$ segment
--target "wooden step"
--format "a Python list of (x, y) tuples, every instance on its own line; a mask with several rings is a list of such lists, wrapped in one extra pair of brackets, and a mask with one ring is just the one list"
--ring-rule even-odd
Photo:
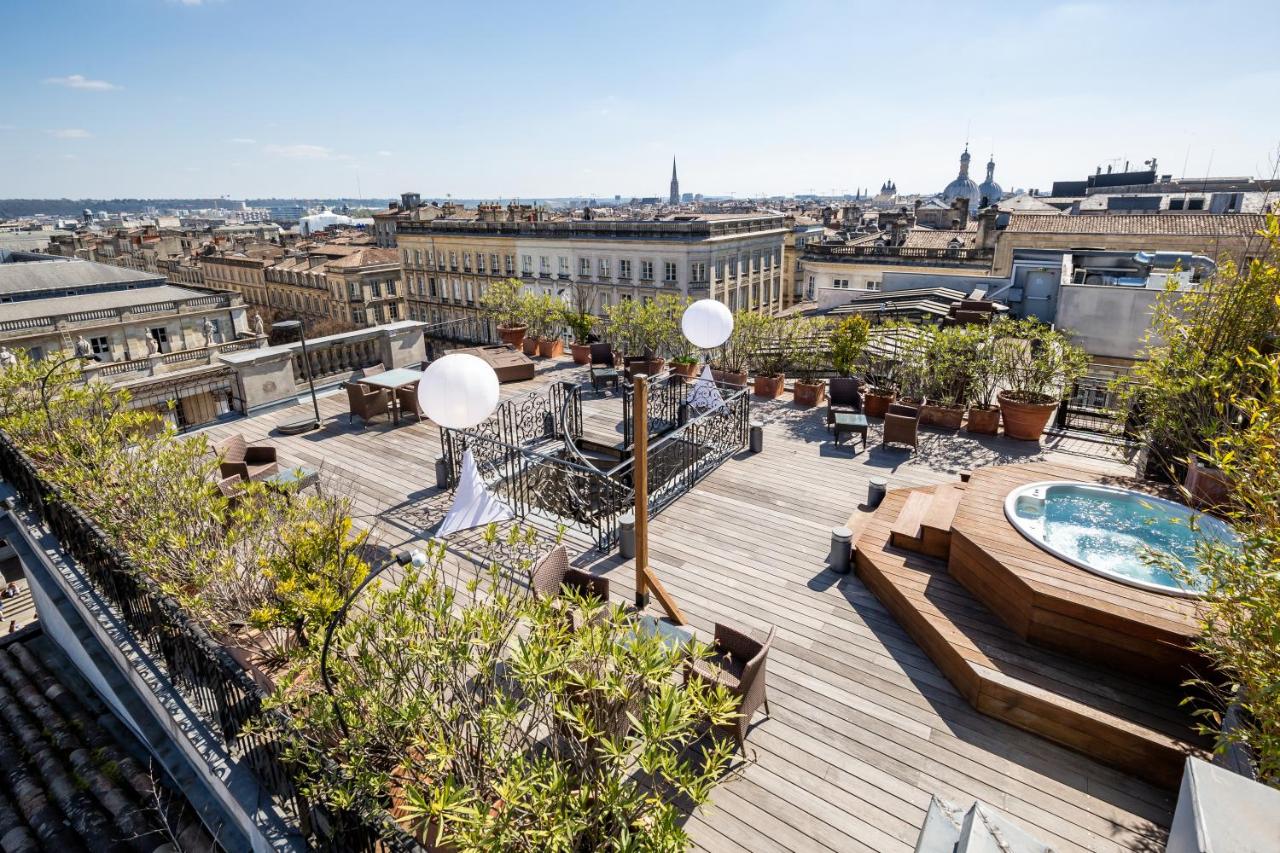
[(1121, 673), (1027, 643), (956, 581), (941, 561), (898, 549), (891, 543), (903, 518), (915, 493), (892, 493), (865, 527), (855, 554), (856, 573), (963, 695), (978, 710), (1161, 786), (1177, 787), (1186, 755), (1201, 751), (1206, 744), (1194, 733), (1192, 718), (1180, 704), (1184, 690)]
[(905, 502), (901, 507), (892, 526), (891, 541), (894, 546), (911, 550), (920, 550), (923, 536), (922, 524), (932, 502), (932, 490), (913, 490), (907, 494)]
[(921, 547), (917, 550), (929, 556), (944, 560), (948, 558), (950, 549), (952, 523), (961, 501), (965, 495), (965, 488), (962, 483), (940, 485), (935, 489), (929, 507), (921, 524)]

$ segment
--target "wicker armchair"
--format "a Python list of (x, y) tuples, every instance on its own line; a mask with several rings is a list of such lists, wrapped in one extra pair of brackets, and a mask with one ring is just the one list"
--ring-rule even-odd
[(362, 374), (363, 377), (372, 376), (386, 372), (386, 366), (380, 362), (363, 369)]
[(605, 578), (595, 576), (569, 566), (567, 550), (564, 545), (558, 545), (542, 557), (531, 570), (530, 587), (533, 594), (539, 597), (554, 598), (560, 595), (563, 588), (567, 587), (588, 598), (595, 598), (607, 603), (609, 598), (609, 581)]
[(349, 404), (349, 421), (358, 416), (366, 423), (378, 415), (389, 416), (391, 411), (391, 393), (386, 389), (378, 389), (374, 390), (358, 383), (349, 382), (344, 385), (347, 392)]
[(420, 421), (423, 417), (423, 413), (419, 404), (418, 391), (418, 386), (416, 382), (414, 384), (395, 389), (395, 395), (401, 414), (411, 413)]
[(609, 343), (592, 343), (590, 347), (590, 362), (589, 369), (594, 391), (599, 391), (602, 384), (611, 383), (613, 388), (617, 390), (619, 379), (619, 373), (617, 367), (617, 357)]
[(712, 685), (722, 685), (738, 699), (738, 717), (726, 727), (741, 750), (752, 718), (762, 703), (767, 716), (769, 711), (766, 687), (766, 669), (768, 653), (776, 633), (776, 628), (771, 627), (763, 643), (723, 624), (715, 623), (714, 644), (717, 654), (711, 659), (690, 661), (685, 668), (685, 684), (696, 678)]
[(279, 472), (275, 447), (267, 445), (248, 446), (242, 434), (236, 434), (214, 445), (214, 449), (219, 458), (219, 468), (221, 478), (238, 476), (241, 480), (248, 481), (262, 480)]
[(918, 449), (918, 430), (921, 413), (920, 408), (896, 403), (888, 407), (884, 420), (883, 444), (895, 443), (908, 444), (914, 449)]
[(861, 392), (861, 383), (856, 378), (846, 377), (834, 377), (829, 380), (828, 402), (826, 416), (827, 427), (831, 427), (835, 422), (835, 415), (840, 413), (859, 414), (863, 412), (863, 400)]

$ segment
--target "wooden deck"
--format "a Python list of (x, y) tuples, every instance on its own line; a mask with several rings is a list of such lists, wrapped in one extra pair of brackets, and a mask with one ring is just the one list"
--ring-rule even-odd
[[(953, 481), (961, 471), (1004, 462), (1092, 457), (1091, 464), (1121, 475), (1130, 469), (1088, 442), (1060, 442), (1046, 450), (1019, 442), (922, 430), (919, 453), (879, 447), (880, 424), (871, 425), (870, 451), (834, 445), (819, 412), (796, 408), (787, 400), (752, 404), (752, 417), (765, 422), (765, 452), (738, 455), (651, 521), (651, 564), (698, 631), (709, 633), (716, 620), (759, 631), (776, 624), (779, 635), (767, 669), (772, 718), (759, 716), (747, 739), (748, 765), (714, 792), (712, 807), (691, 816), (687, 827), (698, 848), (713, 851), (911, 851), (933, 794), (965, 806), (982, 799), (1058, 850), (1159, 850), (1171, 815), (1173, 794), (976, 711), (859, 578), (837, 575), (825, 566), (831, 530), (866, 500), (868, 477), (888, 476), (891, 489)], [(322, 398), (323, 431), (288, 438), (271, 435), (274, 424), (298, 417), (294, 408), (208, 429), (215, 439), (235, 431), (276, 445), (284, 462), (322, 467), (326, 482), (350, 490), (363, 523), (392, 548), (421, 539), (444, 516), (449, 496), (434, 489), (433, 461), (440, 451), (437, 430), (429, 424), (348, 426), (345, 396)], [(582, 551), (576, 561), (608, 576), (618, 599), (632, 599), (633, 566), (615, 557)], [(565, 360), (541, 364), (535, 381), (503, 386), (503, 395), (524, 392), (551, 379), (586, 379), (587, 372)], [(586, 393), (585, 418), (605, 433), (616, 428), (618, 399)]]

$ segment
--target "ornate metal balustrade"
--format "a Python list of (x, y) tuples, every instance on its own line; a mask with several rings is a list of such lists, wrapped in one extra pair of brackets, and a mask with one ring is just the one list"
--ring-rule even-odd
[(750, 389), (743, 388), (726, 395), (724, 405), (692, 419), (674, 431), (649, 444), (648, 457), (649, 511), (654, 515), (686, 492), (725, 461), (746, 447), (748, 439)]

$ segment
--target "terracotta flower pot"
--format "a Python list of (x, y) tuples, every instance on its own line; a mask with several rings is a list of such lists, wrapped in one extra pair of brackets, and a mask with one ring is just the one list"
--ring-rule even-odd
[(785, 374), (776, 374), (771, 376), (757, 375), (754, 380), (754, 395), (769, 399), (776, 399), (784, 394), (785, 386)]
[(590, 344), (582, 344), (574, 343), (570, 345), (572, 358), (575, 364), (582, 365), (590, 364)]
[(527, 356), (536, 356), (538, 353), (538, 343), (536, 339), (530, 336), (524, 338), (522, 344), (522, 351)]
[(826, 399), (826, 382), (820, 382), (813, 383), (797, 380), (794, 386), (793, 398), (797, 405), (808, 407), (819, 405)]
[(1022, 400), (1010, 395), (1010, 392), (1001, 392), (998, 398), (1006, 436), (1015, 439), (1033, 441), (1039, 441), (1047, 424), (1059, 405), (1058, 401), (1043, 395), (1027, 395), (1032, 399)]
[(672, 374), (685, 380), (692, 379), (698, 375), (699, 364), (696, 362), (673, 362), (671, 365)]
[(1189, 466), (1184, 480), (1184, 486), (1192, 503), (1198, 507), (1208, 509), (1223, 507), (1228, 503), (1230, 484), (1221, 470), (1197, 461)]
[(721, 370), (713, 368), (712, 373), (714, 379), (719, 383), (736, 387), (745, 387), (747, 383), (748, 375), (745, 371), (739, 372)]
[(1000, 421), (1000, 409), (996, 407), (971, 406), (968, 411), (968, 419), (966, 427), (967, 432), (979, 434), (994, 435), (998, 433)]
[(867, 416), (881, 418), (885, 416), (888, 406), (893, 403), (895, 396), (894, 392), (869, 387), (864, 396), (864, 411)]
[(563, 341), (558, 338), (552, 338), (548, 339), (538, 339), (538, 352), (540, 356), (548, 358), (563, 355)]
[(962, 423), (965, 411), (963, 407), (950, 407), (928, 402), (921, 407), (921, 423), (947, 429), (958, 430)]
[(505, 344), (515, 349), (522, 348), (527, 329), (527, 325), (519, 325), (517, 326), (499, 326), (498, 331), (501, 341)]

